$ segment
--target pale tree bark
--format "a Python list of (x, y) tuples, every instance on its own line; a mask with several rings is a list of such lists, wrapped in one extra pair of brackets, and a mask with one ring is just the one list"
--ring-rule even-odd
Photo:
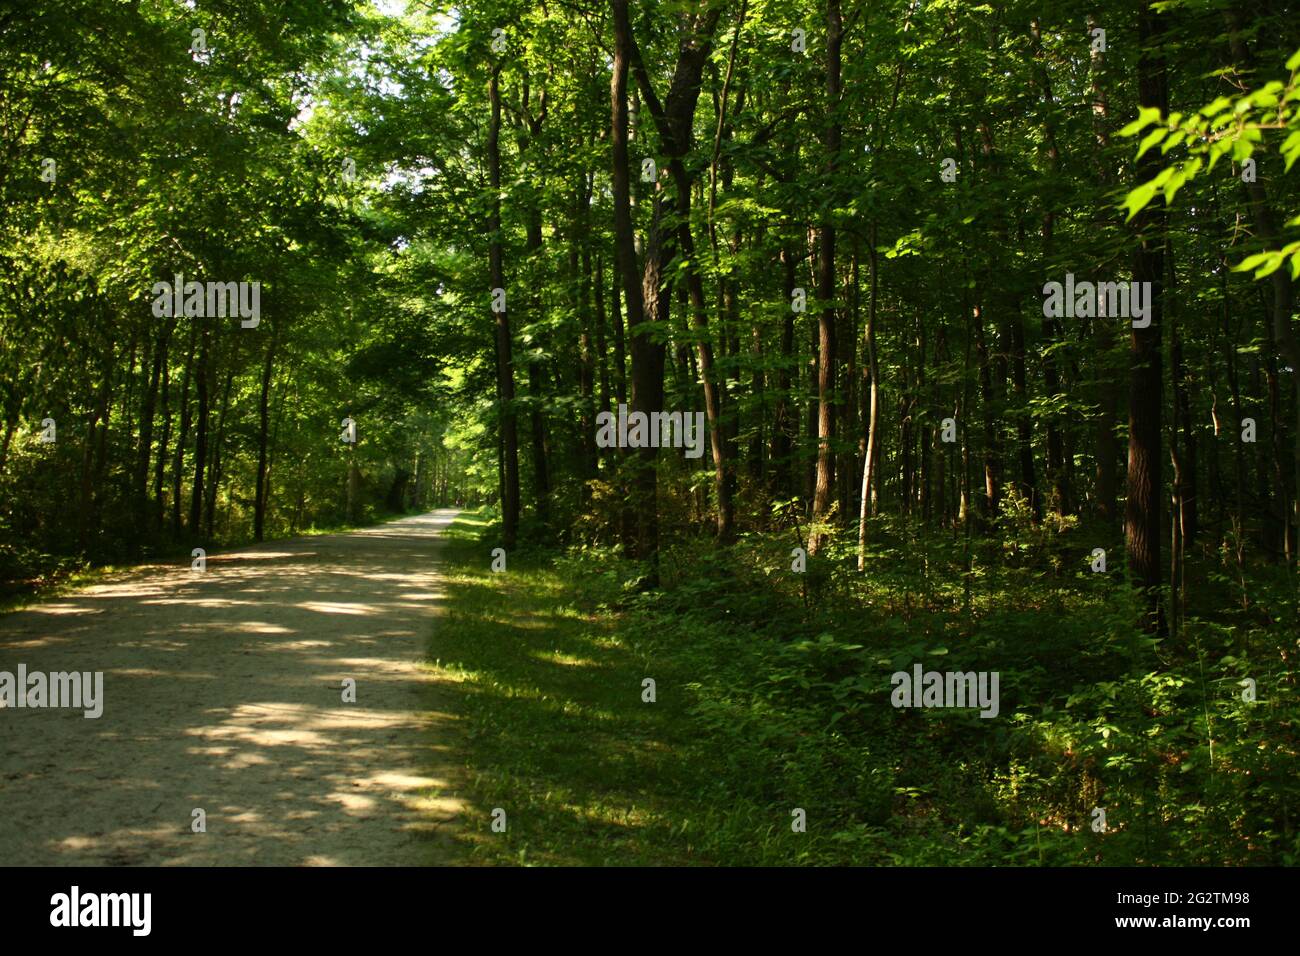
[[(832, 211), (829, 203), (820, 230), (820, 245), (818, 263), (818, 297), (823, 304), (818, 323), (818, 371), (817, 384), (818, 408), (817, 427), (818, 447), (812, 518), (814, 529), (809, 539), (808, 554), (817, 554), (825, 544), (826, 534), (818, 525), (827, 520), (834, 484), (834, 457), (831, 446), (834, 428), (833, 394), (835, 387), (835, 335), (836, 313), (832, 303), (836, 293), (835, 268), (836, 234)], [(825, 144), (826, 181), (833, 182), (836, 174), (842, 135), (840, 118), (842, 21), (839, 0), (827, 0), (826, 81), (826, 105), (830, 115)]]

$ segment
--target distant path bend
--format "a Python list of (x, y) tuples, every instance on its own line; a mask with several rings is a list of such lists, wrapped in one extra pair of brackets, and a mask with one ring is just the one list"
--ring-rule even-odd
[[(453, 795), (457, 762), (449, 746), (453, 719), (441, 711), (437, 678), (423, 662), (433, 617), (442, 598), (436, 566), (440, 534), (458, 512), (443, 510), (358, 531), (273, 542), (208, 557), (205, 574), (188, 567), (145, 567), (73, 595), (0, 617), (0, 671), (103, 671), (105, 706), (99, 719), (85, 719), (81, 710), (0, 708), (0, 865), (416, 865), (445, 859), (459, 805)], [(191, 832), (195, 808), (205, 810), (207, 833)], [(343, 679), (356, 680), (356, 703), (342, 701)]]

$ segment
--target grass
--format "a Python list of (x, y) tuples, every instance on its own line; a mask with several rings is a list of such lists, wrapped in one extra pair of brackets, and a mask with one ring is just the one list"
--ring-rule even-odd
[[(705, 862), (682, 823), (691, 817), (691, 768), (681, 762), (679, 749), (692, 730), (678, 687), (684, 682), (665, 661), (648, 660), (618, 634), (605, 594), (557, 571), (547, 555), (511, 554), (504, 574), (489, 571), (491, 548), (478, 540), (488, 523), (481, 517), (465, 514), (450, 528), (445, 554), (449, 612), (439, 620), (431, 643), (431, 659), (455, 680), (456, 707), (466, 724), (466, 755), (472, 811), (465, 815), (464, 846), (468, 861), (476, 864), (639, 865)], [(491, 831), (491, 812), (496, 807), (506, 811), (505, 833)], [(655, 679), (656, 702), (643, 702), (643, 679)]]
[[(465, 862), (478, 865), (783, 865), (814, 862), (866, 862), (859, 849), (839, 848), (825, 820), (823, 787), (808, 780), (827, 768), (810, 758), (792, 778), (781, 769), (799, 749), (777, 718), (735, 689), (763, 670), (763, 660), (746, 650), (751, 634), (713, 629), (703, 644), (695, 627), (670, 628), (631, 588), (637, 568), (590, 552), (575, 556), (521, 551), (510, 555), (505, 573), (489, 571), (494, 529), (481, 514), (465, 514), (451, 526), (443, 555), (448, 612), (438, 620), (430, 645), (430, 660), (453, 683), (453, 707), (467, 727), (463, 741), (467, 791), (460, 838)], [(875, 777), (848, 797), (879, 804)], [(737, 733), (754, 732), (741, 746), (715, 732), (719, 719)], [(794, 833), (792, 812), (799, 807), (810, 819), (807, 832)], [(499, 807), (506, 812), (506, 831), (492, 832), (492, 812)], [(655, 701), (645, 701), (645, 678), (654, 679)], [(873, 862), (890, 862), (881, 846)]]
[[(788, 573), (788, 540), (753, 534), (727, 550), (694, 541), (664, 550), (664, 587), (640, 594), (637, 567), (604, 551), (511, 552), (504, 574), (489, 571), (495, 529), (481, 513), (457, 520), (443, 553), (449, 601), (431, 639), (430, 656), (453, 682), (453, 708), (463, 720), (467, 792), (460, 839), (466, 862), (484, 865), (718, 864), (723, 865), (1295, 865), (1300, 843), (1294, 824), (1294, 676), (1287, 663), (1295, 635), (1271, 622), (1293, 619), (1295, 602), (1290, 584), (1258, 585), (1251, 614), (1232, 611), (1210, 561), (1198, 566), (1197, 606), (1207, 616), (1161, 642), (1135, 632), (1136, 609), (1121, 582), (1086, 571), (1088, 534), (980, 544), (973, 590), (962, 587), (960, 545), (937, 535), (917, 542), (882, 526), (872, 573), (859, 575), (835, 548), (804, 576)], [(943, 670), (997, 670), (1002, 676), (1000, 719), (987, 721), (962, 710), (899, 711), (890, 705), (889, 675), (918, 661)], [(1234, 688), (1244, 673), (1270, 689), (1268, 703), (1244, 704)], [(656, 702), (642, 701), (642, 680), (655, 679)], [(1108, 813), (1104, 834), (1090, 826), (1098, 806)], [(792, 812), (806, 811), (807, 832), (792, 831)], [(496, 807), (507, 814), (505, 832), (490, 829)]]

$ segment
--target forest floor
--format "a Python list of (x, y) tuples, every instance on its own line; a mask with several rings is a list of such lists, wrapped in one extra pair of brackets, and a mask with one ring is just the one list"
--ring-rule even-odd
[[(1213, 555), (1191, 565), (1193, 603), (1183, 626), (1161, 639), (1136, 632), (1140, 602), (1119, 577), (1092, 572), (1087, 559), (1099, 530), (997, 529), (1006, 536), (971, 541), (877, 520), (867, 576), (855, 570), (856, 529), (833, 537), (826, 556), (792, 574), (789, 531), (752, 532), (725, 549), (683, 535), (661, 552), (661, 587), (641, 588), (643, 568), (594, 543), (560, 549), (522, 540), (502, 573), (492, 573), (489, 554), (500, 538), (493, 513), (464, 512), (449, 529), (439, 575), (447, 596), (429, 650), (463, 730), (464, 812), (455, 836), (477, 865), (989, 865), (1004, 866), (1295, 865), (1300, 844), (1295, 828), (1294, 587), (1285, 569), (1251, 568), (1248, 609), (1234, 608), (1237, 581)], [(990, 671), (1000, 676), (998, 720), (961, 706), (909, 708), (894, 703), (893, 675), (919, 666), (950, 672)], [(1246, 675), (1262, 689), (1257, 704), (1241, 696)], [(505, 829), (488, 826), (497, 811), (505, 812)], [(961, 574), (966, 546), (973, 573)]]
[[(444, 598), (438, 567), (442, 533), (456, 512), (440, 511), (349, 533), (289, 539), (208, 556), (205, 573), (176, 566), (139, 568), (75, 593), (0, 618), (0, 672), (103, 671), (103, 714), (91, 720), (76, 708), (12, 709), (0, 725), (0, 865), (413, 865), (446, 862), (454, 855), (452, 831), (462, 806), (453, 795), (461, 763), (455, 756), (456, 721), (446, 711), (447, 692), (424, 659), (429, 630)], [(355, 703), (343, 701), (346, 678), (356, 681)], [(206, 814), (206, 832), (194, 832), (195, 809)]]

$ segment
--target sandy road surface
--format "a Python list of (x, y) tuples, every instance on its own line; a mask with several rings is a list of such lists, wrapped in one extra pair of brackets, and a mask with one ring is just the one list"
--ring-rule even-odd
[[(104, 671), (103, 716), (86, 720), (81, 710), (0, 708), (0, 865), (408, 865), (445, 859), (458, 804), (452, 793), (456, 763), (449, 747), (452, 718), (442, 712), (435, 673), (420, 664), (439, 601), (438, 536), (456, 512), (440, 511), (353, 533), (295, 539), (209, 556), (205, 574), (181, 567), (141, 569), (82, 592), (0, 618), (0, 671)], [(192, 833), (193, 809), (206, 810), (207, 833)], [(342, 681), (355, 678), (357, 703), (342, 702)]]

